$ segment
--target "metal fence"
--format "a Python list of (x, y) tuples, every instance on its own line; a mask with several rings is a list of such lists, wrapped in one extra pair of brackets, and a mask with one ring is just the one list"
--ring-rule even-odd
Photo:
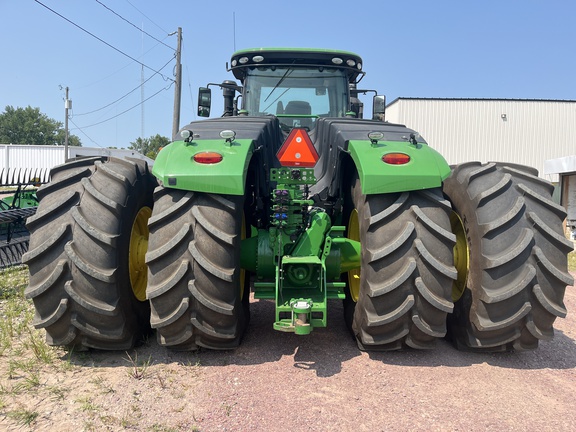
[(4, 187), (24, 185), (34, 185), (48, 182), (50, 174), (50, 168), (0, 168), (0, 187)]

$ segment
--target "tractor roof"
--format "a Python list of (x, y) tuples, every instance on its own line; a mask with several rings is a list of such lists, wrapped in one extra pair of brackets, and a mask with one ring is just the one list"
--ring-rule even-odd
[(326, 67), (343, 69), (349, 73), (349, 82), (355, 82), (359, 74), (365, 75), (362, 69), (362, 60), (360, 56), (351, 52), (336, 50), (305, 48), (253, 48), (236, 51), (232, 56), (231, 61), (231, 70), (237, 79), (243, 80), (246, 74), (246, 68), (250, 67), (275, 66), (310, 67)]

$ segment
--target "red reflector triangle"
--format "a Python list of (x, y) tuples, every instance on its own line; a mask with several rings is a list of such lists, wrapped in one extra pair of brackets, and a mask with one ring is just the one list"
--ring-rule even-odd
[(290, 133), (276, 155), (282, 166), (308, 167), (310, 168), (315, 166), (319, 158), (318, 154), (305, 128), (294, 128)]

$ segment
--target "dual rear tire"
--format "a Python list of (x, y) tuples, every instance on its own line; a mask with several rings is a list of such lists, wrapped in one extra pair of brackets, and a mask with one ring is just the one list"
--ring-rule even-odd
[(155, 192), (154, 212), (149, 222), (150, 240), (146, 261), (149, 269), (147, 294), (151, 304), (151, 322), (157, 333), (158, 343), (176, 350), (192, 350), (202, 347), (213, 349), (230, 349), (238, 346), (248, 322), (248, 312), (249, 288), (245, 281), (246, 276), (240, 268), (240, 243), (242, 236), (243, 197), (183, 191), (158, 187)]
[(345, 301), (345, 317), (356, 338), (360, 348), (366, 350), (396, 350), (407, 346), (419, 349), (426, 349), (434, 347), (436, 340), (446, 334), (446, 318), (448, 313), (452, 312), (451, 287), (458, 274), (453, 265), (453, 249), (456, 237), (450, 231), (450, 205), (444, 198), (440, 189), (376, 195), (362, 195), (359, 179), (356, 177), (351, 189), (345, 218), (348, 222), (347, 236), (352, 239), (359, 239), (362, 245), (361, 269), (347, 272), (348, 297)]
[[(73, 161), (53, 169), (51, 182), (39, 190), (40, 205), (27, 224), (31, 234), (29, 251), (22, 257), (30, 272), (30, 282), (25, 293), (36, 305), (35, 326), (46, 329), (48, 344), (77, 348), (128, 349), (156, 328), (159, 343), (178, 350), (204, 348), (229, 349), (239, 345), (249, 319), (247, 275), (240, 268), (240, 246), (243, 236), (244, 197), (189, 192), (159, 187), (144, 162), (109, 158), (92, 158)], [(514, 165), (469, 163), (456, 166), (442, 188), (381, 195), (364, 195), (356, 175), (345, 203), (344, 219), (348, 226), (348, 237), (362, 242), (361, 267), (344, 275), (349, 283), (344, 315), (362, 350), (392, 350), (407, 347), (427, 349), (448, 332), (458, 348), (491, 351), (535, 349), (539, 340), (552, 338), (554, 320), (567, 314), (563, 302), (565, 286), (574, 283), (567, 269), (566, 254), (574, 249), (562, 234), (563, 208), (551, 201), (552, 187), (530, 168)]]
[(156, 328), (160, 344), (179, 350), (202, 348), (227, 349), (238, 345), (247, 325), (249, 290), (246, 273), (240, 270), (240, 241), (245, 232), (242, 228), (243, 197), (196, 193), (158, 187), (146, 164), (142, 161), (111, 158), (91, 158), (76, 160), (54, 168), (51, 173), (52, 181), (38, 191), (40, 202), (37, 212), (26, 223), (31, 234), (29, 250), (22, 258), (29, 268), (30, 282), (24, 294), (34, 302), (36, 313), (34, 326), (45, 329), (48, 344), (79, 350), (89, 349), (124, 350), (132, 347)]
[(146, 219), (152, 207), (151, 194), (155, 181), (143, 161), (109, 158), (78, 159), (55, 168), (51, 172), (52, 181), (38, 190), (40, 203), (36, 214), (27, 221), (30, 237), (29, 250), (23, 257), (23, 263), (28, 265), (31, 278), (24, 294), (33, 300), (36, 309), (35, 326), (46, 330), (48, 344), (80, 349), (93, 348), (127, 350), (149, 333), (149, 305), (144, 295), (145, 283), (141, 278), (147, 239)]
[(493, 163), (483, 164), (472, 162), (456, 166), (444, 185), (444, 192), (451, 201), (458, 218), (453, 218), (454, 230), (457, 234), (457, 256), (462, 263), (465, 253), (469, 257), (468, 271), (454, 291), (455, 309), (449, 320), (451, 338), (459, 349), (489, 351), (524, 350), (537, 348), (539, 340), (552, 339), (554, 319), (567, 315), (563, 300), (566, 286), (574, 283), (567, 269), (567, 254), (573, 250), (573, 244), (565, 238), (562, 226), (565, 215), (564, 209), (552, 201), (553, 185), (537, 176), (537, 171), (526, 166)]
[(347, 273), (348, 297), (345, 301), (345, 317), (361, 348), (369, 350), (399, 349), (403, 347), (429, 348), (446, 332), (458, 349), (481, 351), (527, 350), (537, 348), (539, 340), (552, 339), (554, 319), (567, 315), (563, 300), (566, 286), (574, 283), (567, 269), (567, 254), (574, 249), (563, 233), (564, 209), (552, 201), (553, 185), (537, 177), (537, 171), (524, 166), (473, 162), (456, 166), (440, 190), (415, 191), (398, 194), (362, 196), (357, 177), (349, 194), (348, 237), (361, 240), (362, 246), (361, 269)]

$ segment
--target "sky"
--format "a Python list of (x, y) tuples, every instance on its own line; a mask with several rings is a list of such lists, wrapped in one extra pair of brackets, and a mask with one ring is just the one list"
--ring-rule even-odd
[[(37, 107), (49, 117), (64, 123), (66, 86), (71, 102), (69, 133), (79, 136), (84, 147), (127, 147), (139, 137), (162, 135), (171, 138), (174, 104), (174, 71), (177, 36), (169, 34), (182, 27), (182, 88), (180, 127), (196, 119), (196, 100), (199, 87), (233, 78), (225, 66), (235, 50), (263, 47), (297, 47), (328, 48), (355, 52), (363, 58), (364, 77), (359, 88), (376, 90), (390, 101), (400, 97), (453, 98), (553, 99), (576, 100), (576, 2), (572, 0), (412, 0), (317, 1), (313, 0), (268, 1), (88, 0), (0, 0), (0, 113), (7, 107)], [(221, 92), (214, 88), (212, 117), (222, 112)], [(370, 98), (366, 96), (365, 105), (371, 106)]]

